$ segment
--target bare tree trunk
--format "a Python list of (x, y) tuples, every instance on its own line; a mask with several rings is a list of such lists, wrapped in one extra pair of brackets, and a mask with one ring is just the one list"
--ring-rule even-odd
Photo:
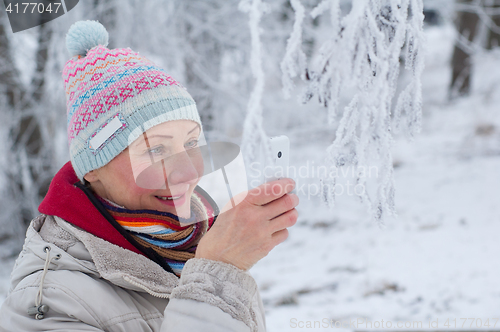
[[(470, 91), (471, 63), (470, 54), (461, 47), (458, 40), (455, 45), (452, 61), (452, 78), (450, 86), (450, 98), (455, 98), (453, 97), (468, 95)], [(458, 32), (471, 43), (474, 39), (478, 28), (479, 17), (476, 13), (465, 11), (458, 14), (457, 20)], [(457, 2), (462, 3), (472, 4), (474, 0), (457, 0)]]
[[(22, 86), (19, 78), (19, 74), (13, 62), (10, 43), (7, 34), (6, 29), (10, 29), (7, 26), (7, 18), (4, 12), (0, 10), (0, 89), (0, 93), (4, 94), (7, 98), (7, 103), (10, 108), (20, 105), (25, 95), (25, 91)], [(1, 113), (8, 111), (2, 107)]]
[[(499, 13), (491, 16), (492, 21), (496, 26), (499, 30), (500, 28), (500, 0), (490, 0), (491, 2), (488, 6), (488, 8), (498, 11), (499, 11)], [(500, 34), (490, 29), (488, 39), (487, 45), (487, 49), (492, 49), (500, 46)]]
[[(42, 101), (44, 92), (45, 78), (45, 69), (48, 58), (48, 49), (52, 33), (51, 29), (45, 24), (43, 24), (38, 27), (39, 31), (38, 40), (38, 49), (36, 55), (36, 69), (30, 86), (31, 92), (28, 107), (31, 109), (33, 105), (38, 104)], [(13, 131), (14, 141), (14, 147), (19, 148), (25, 147), (29, 155), (39, 155), (43, 143), (39, 124), (34, 113), (32, 112), (26, 112), (29, 113), (22, 117), (17, 131)], [(33, 173), (36, 181), (37, 173)]]

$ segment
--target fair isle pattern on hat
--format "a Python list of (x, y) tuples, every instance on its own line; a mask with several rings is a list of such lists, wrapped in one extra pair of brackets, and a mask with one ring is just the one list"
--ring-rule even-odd
[[(100, 23), (93, 21), (79, 21), (70, 28), (67, 38), (68, 49), (73, 50), (74, 56), (66, 62), (62, 75), (64, 79), (67, 105), (67, 127), (71, 161), (79, 179), (90, 171), (104, 166), (127, 147), (129, 143), (150, 128), (163, 122), (182, 119), (196, 121), (202, 127), (200, 118), (194, 101), (184, 87), (171, 77), (166, 72), (144, 57), (128, 48), (110, 50), (103, 45), (96, 45), (87, 50), (94, 40), (108, 40), (102, 36), (89, 36), (85, 33), (107, 33)], [(80, 48), (75, 38), (82, 38)]]
[(64, 70), (66, 93), (69, 97), (67, 101), (68, 117), (68, 138), (71, 140), (92, 121), (128, 99), (137, 95), (146, 90), (152, 89), (161, 86), (181, 85), (169, 76), (161, 69), (153, 65), (145, 57), (131, 56), (132, 50), (113, 52), (102, 46), (98, 46), (89, 51), (84, 61), (78, 60), (69, 60), (68, 65)]

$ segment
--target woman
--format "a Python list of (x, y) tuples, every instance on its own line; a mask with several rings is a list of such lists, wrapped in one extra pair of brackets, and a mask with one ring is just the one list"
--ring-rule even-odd
[(66, 42), (72, 57), (65, 65), (63, 75), (67, 97), (69, 146), (71, 160), (55, 176), (39, 209), (42, 214), (33, 220), (27, 232), (25, 244), (12, 272), (10, 293), (0, 310), (0, 331), (265, 331), (264, 312), (256, 283), (247, 270), (287, 237), (287, 228), (296, 223), (298, 198), (290, 192), (296, 184), (289, 178), (262, 185), (236, 197), (239, 204), (220, 215), (216, 204), (197, 184), (203, 171), (196, 149), (202, 126), (194, 100), (181, 85), (150, 61), (128, 48), (111, 50), (106, 48), (108, 36), (104, 27), (95, 21), (79, 21), (70, 28)]

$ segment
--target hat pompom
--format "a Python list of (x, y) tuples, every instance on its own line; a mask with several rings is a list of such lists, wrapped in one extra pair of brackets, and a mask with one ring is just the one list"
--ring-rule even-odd
[(78, 21), (71, 26), (66, 36), (66, 46), (70, 54), (73, 56), (81, 55), (86, 56), (88, 50), (99, 45), (107, 46), (108, 44), (109, 34), (103, 25), (97, 21), (86, 20), (88, 21)]

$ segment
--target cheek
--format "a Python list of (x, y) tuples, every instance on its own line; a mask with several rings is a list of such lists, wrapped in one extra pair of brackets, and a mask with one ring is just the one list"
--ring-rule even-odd
[(124, 163), (120, 163), (113, 168), (111, 176), (115, 177), (115, 183), (125, 195), (132, 196), (137, 196), (151, 194), (152, 190), (145, 188), (140, 187), (137, 183), (133, 171), (132, 171), (130, 163), (126, 163), (122, 162)]
[(130, 196), (141, 196), (153, 194), (154, 190), (146, 188), (144, 188), (138, 185), (133, 176), (129, 176), (126, 181), (123, 181), (125, 187), (124, 189), (128, 194)]
[(150, 158), (135, 157), (131, 157), (130, 162), (131, 168), (134, 178), (136, 178), (144, 171), (146, 171), (152, 167), (152, 163)]

